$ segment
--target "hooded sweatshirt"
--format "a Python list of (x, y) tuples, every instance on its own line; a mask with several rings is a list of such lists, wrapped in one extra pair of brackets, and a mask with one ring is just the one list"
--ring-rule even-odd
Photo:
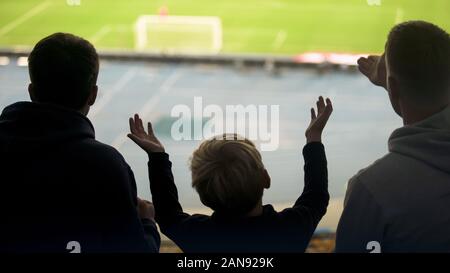
[(336, 252), (450, 252), (450, 106), (442, 111), (424, 120), (414, 124), (405, 126), (394, 131), (389, 140), (389, 153), (365, 169), (361, 171), (349, 181), (342, 217), (338, 226), (336, 248)]
[(95, 140), (94, 128), (89, 120), (78, 112), (52, 105), (27, 102), (18, 102), (5, 108), (0, 117), (0, 252), (68, 252), (73, 249), (72, 245), (82, 252), (157, 252), (159, 245), (159, 237), (154, 222), (139, 219), (136, 209), (137, 205), (136, 186), (132, 171), (123, 158), (115, 149)]

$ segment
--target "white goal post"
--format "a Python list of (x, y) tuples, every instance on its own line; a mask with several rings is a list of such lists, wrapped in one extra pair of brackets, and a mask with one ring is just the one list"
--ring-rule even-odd
[(161, 53), (176, 54), (180, 53), (199, 54), (218, 54), (222, 48), (222, 24), (219, 17), (201, 16), (181, 16), (151, 15), (143, 15), (139, 16), (135, 24), (135, 48), (139, 51), (151, 51)]

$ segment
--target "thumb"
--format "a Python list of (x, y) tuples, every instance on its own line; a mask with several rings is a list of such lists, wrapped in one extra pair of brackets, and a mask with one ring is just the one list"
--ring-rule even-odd
[(132, 134), (127, 134), (128, 138), (129, 138), (138, 145), (141, 146), (141, 141), (136, 135)]

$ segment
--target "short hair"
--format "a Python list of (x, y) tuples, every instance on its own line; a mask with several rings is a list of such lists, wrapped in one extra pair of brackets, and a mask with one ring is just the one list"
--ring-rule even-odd
[(191, 159), (192, 185), (198, 193), (203, 204), (217, 212), (226, 214), (245, 215), (255, 207), (262, 197), (264, 189), (263, 180), (263, 175), (265, 170), (262, 160), (261, 155), (251, 141), (235, 134), (224, 134), (205, 141), (195, 150)]
[(93, 45), (83, 38), (67, 33), (55, 33), (38, 42), (33, 49), (28, 58), (30, 79), (33, 86), (35, 99), (39, 102), (55, 104), (61, 106), (78, 110), (82, 108), (86, 103), (93, 86), (96, 84), (99, 68), (99, 62), (97, 53)]
[(388, 40), (386, 44), (386, 56), (390, 71), (394, 74), (406, 96), (413, 102), (420, 104), (434, 103), (444, 99), (448, 99), (450, 94), (450, 39), (448, 33), (434, 24), (422, 21), (408, 21), (395, 26), (388, 35)]

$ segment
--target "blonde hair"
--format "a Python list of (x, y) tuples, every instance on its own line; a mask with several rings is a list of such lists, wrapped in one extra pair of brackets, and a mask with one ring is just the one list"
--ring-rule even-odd
[(264, 188), (263, 181), (263, 177), (265, 170), (261, 156), (255, 146), (251, 141), (236, 134), (224, 134), (205, 141), (195, 150), (192, 157), (190, 166), (192, 173), (192, 185), (199, 194), (202, 203), (215, 211), (227, 213), (240, 214), (245, 214), (255, 207), (262, 197)]

